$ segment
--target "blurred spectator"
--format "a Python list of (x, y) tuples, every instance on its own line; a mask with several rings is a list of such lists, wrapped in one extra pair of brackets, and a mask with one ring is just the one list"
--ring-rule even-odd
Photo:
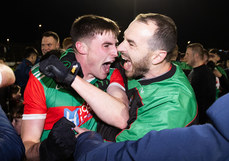
[(198, 43), (192, 43), (187, 46), (186, 51), (185, 59), (186, 59), (188, 65), (192, 66), (192, 70), (188, 76), (188, 77), (193, 88), (195, 93), (198, 105), (199, 115), (199, 123), (203, 124), (207, 122), (208, 120), (206, 113), (206, 111), (215, 100), (216, 96), (216, 88), (215, 84), (216, 80), (214, 75), (212, 71), (209, 69), (205, 63), (206, 59), (204, 55), (204, 49), (202, 45)]
[(183, 59), (182, 61), (182, 57), (184, 54), (182, 56), (182, 52), (181, 54), (178, 49), (179, 49), (178, 46), (177, 44), (176, 47), (173, 52), (171, 60), (172, 63), (178, 65), (184, 72), (187, 77), (190, 72), (192, 68), (192, 67), (187, 64)]
[(26, 47), (25, 49), (23, 58), (22, 63), (17, 66), (15, 72), (16, 80), (15, 84), (19, 85), (21, 88), (21, 93), (23, 97), (24, 91), (24, 90), (28, 81), (29, 77), (29, 73), (32, 67), (35, 63), (37, 59), (38, 53), (36, 49), (32, 47)]
[[(16, 132), (3, 111), (0, 104), (0, 160), (3, 161), (20, 161), (24, 158), (25, 150), (24, 146), (20, 137)], [(13, 72), (11, 68), (6, 65), (2, 64), (0, 64), (0, 88), (13, 84), (15, 80), (15, 77)]]
[(0, 57), (0, 64), (5, 64), (6, 59), (4, 57)]
[(43, 32), (41, 43), (41, 50), (43, 55), (44, 55), (49, 51), (56, 49), (59, 49), (60, 45), (60, 40), (58, 34), (52, 31), (48, 31), (44, 33)]
[(23, 100), (21, 92), (21, 87), (18, 85), (14, 84), (10, 86), (9, 87), (9, 101), (14, 101), (18, 102), (22, 100)]
[(4, 97), (5, 95), (4, 99), (1, 100), (6, 102), (0, 102), (3, 103), (5, 105), (3, 109), (9, 119), (10, 119), (10, 110), (11, 110), (10, 108), (12, 107), (11, 103), (14, 102), (18, 102), (23, 101), (21, 94), (21, 87), (15, 84), (13, 84), (9, 86), (5, 89), (7, 89), (6, 93), (4, 93)]
[(225, 71), (227, 75), (228, 79), (229, 77), (229, 60), (227, 60), (226, 65)]
[(71, 47), (72, 47), (73, 44), (72, 39), (71, 37), (67, 37), (63, 40), (62, 44), (62, 48), (65, 50), (66, 50)]
[(216, 98), (218, 98), (225, 94), (229, 92), (229, 82), (228, 77), (225, 70), (224, 71), (224, 67), (222, 63), (221, 56), (222, 53), (217, 49), (210, 49), (209, 52), (209, 58), (208, 65), (212, 70), (214, 74), (216, 77), (216, 86), (217, 90), (216, 88)]
[(15, 100), (11, 100), (10, 105), (10, 119), (13, 126), (18, 134), (19, 135), (21, 135), (21, 128), (22, 120), (22, 116), (24, 109), (23, 101), (22, 100), (16, 101)]
[(224, 67), (222, 63), (223, 60), (221, 59), (221, 55), (219, 50), (217, 49), (210, 49), (209, 52), (209, 61), (213, 61), (215, 64), (216, 69), (227, 78), (227, 76), (224, 70)]

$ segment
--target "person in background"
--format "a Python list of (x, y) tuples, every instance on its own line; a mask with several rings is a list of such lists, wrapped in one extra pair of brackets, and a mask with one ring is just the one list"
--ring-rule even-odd
[(13, 107), (14, 107), (16, 103), (23, 102), (23, 98), (21, 92), (21, 87), (15, 84), (13, 84), (9, 86), (9, 94), (8, 99), (9, 111), (9, 115), (6, 116), (9, 116), (10, 114), (12, 109), (10, 108)]
[(181, 61), (181, 54), (178, 49), (179, 49), (177, 44), (176, 47), (173, 51), (173, 55), (172, 53), (173, 57), (172, 55), (171, 60), (172, 63), (177, 65), (178, 66), (183, 70), (186, 75), (187, 77), (190, 72), (192, 68), (191, 66), (187, 65), (188, 64), (184, 61)]
[(21, 135), (21, 128), (22, 120), (22, 116), (24, 109), (24, 105), (22, 100), (17, 101), (11, 100), (10, 104), (9, 108), (10, 106), (10, 119), (12, 124), (16, 131), (18, 135)]
[[(0, 153), (0, 160), (3, 161), (21, 161), (24, 157), (25, 149), (22, 141), (20, 137), (15, 130), (11, 124), (9, 120), (4, 112), (1, 107), (1, 104), (0, 107)], [(10, 67), (6, 65), (2, 64), (0, 64), (0, 88), (5, 87), (14, 83), (15, 81), (15, 77), (14, 73)]]
[(0, 64), (6, 64), (6, 60), (5, 57), (0, 57)]
[(229, 78), (229, 58), (226, 62), (226, 68), (224, 69), (226, 73), (228, 78)]
[(18, 102), (21, 100), (23, 101), (23, 99), (21, 93), (21, 87), (19, 85), (13, 84), (8, 87), (10, 87), (9, 91), (10, 95), (9, 96), (9, 100), (12, 100)]
[(42, 35), (41, 44), (41, 49), (43, 56), (47, 54), (46, 53), (52, 50), (59, 49), (60, 47), (60, 39), (57, 33), (56, 33), (52, 31), (46, 31), (48, 32), (44, 32)]
[(218, 49), (210, 49), (209, 52), (209, 58), (208, 65), (211, 69), (216, 77), (216, 99), (217, 99), (223, 95), (229, 92), (229, 81), (226, 73), (223, 67), (220, 53)]
[(29, 73), (32, 67), (35, 63), (37, 59), (38, 55), (38, 51), (33, 47), (26, 47), (24, 53), (23, 59), (21, 63), (17, 66), (15, 72), (16, 80), (15, 84), (19, 85), (21, 88), (21, 92), (23, 98), (24, 91), (29, 78)]
[(71, 47), (72, 47), (73, 44), (72, 39), (71, 37), (67, 37), (63, 40), (62, 44), (62, 48), (65, 50), (66, 50)]
[(208, 122), (208, 118), (206, 114), (206, 111), (215, 100), (216, 98), (216, 88), (215, 84), (216, 80), (214, 75), (212, 71), (210, 70), (206, 64), (205, 65), (206, 61), (204, 54), (204, 50), (203, 46), (199, 43), (193, 43), (188, 45), (186, 49), (185, 60), (186, 60), (188, 65), (189, 65), (193, 68), (189, 75), (188, 76), (190, 82), (194, 90), (196, 97), (198, 106), (199, 118), (199, 123), (202, 124)]
[(215, 65), (215, 68), (228, 79), (226, 74), (224, 70), (224, 66), (223, 66), (220, 53), (218, 49), (212, 48), (214, 49), (210, 49), (209, 52), (209, 61), (213, 61)]

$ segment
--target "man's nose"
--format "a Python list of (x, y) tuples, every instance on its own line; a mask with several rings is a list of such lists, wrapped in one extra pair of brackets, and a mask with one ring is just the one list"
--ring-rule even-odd
[(118, 55), (117, 47), (115, 46), (111, 52), (111, 55), (115, 57), (119, 56)]
[(124, 43), (125, 42), (123, 42), (119, 44), (117, 48), (118, 52), (121, 52), (121, 54), (124, 50), (125, 52)]

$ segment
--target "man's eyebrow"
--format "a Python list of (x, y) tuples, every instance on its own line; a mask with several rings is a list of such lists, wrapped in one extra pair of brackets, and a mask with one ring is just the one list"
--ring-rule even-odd
[(129, 44), (131, 43), (132, 44), (136, 45), (136, 44), (133, 40), (129, 39), (126, 39)]
[(113, 45), (115, 43), (108, 42), (104, 42), (103, 45)]

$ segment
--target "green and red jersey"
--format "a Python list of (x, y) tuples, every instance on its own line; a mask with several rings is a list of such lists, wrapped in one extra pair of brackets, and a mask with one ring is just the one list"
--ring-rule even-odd
[(129, 140), (137, 140), (143, 137), (147, 133), (153, 130), (159, 131), (165, 129), (169, 129), (189, 126), (189, 125), (193, 123), (197, 116), (197, 104), (194, 92), (187, 78), (181, 69), (175, 65), (172, 65), (170, 70), (166, 73), (158, 77), (150, 79), (128, 80), (128, 89), (127, 93), (130, 100), (130, 117), (128, 123), (128, 127), (120, 132), (115, 138), (116, 142), (124, 141)]
[[(52, 128), (55, 122), (56, 122), (63, 116), (74, 123), (76, 126), (83, 127), (87, 128), (87, 129), (95, 131), (97, 127), (97, 123), (93, 116), (93, 111), (88, 110), (89, 106), (81, 96), (79, 96), (77, 92), (72, 89), (68, 90), (57, 84), (53, 79), (46, 76), (39, 71), (39, 63), (32, 68), (30, 73), (30, 77), (28, 82), (26, 88), (24, 95), (24, 109), (23, 120), (45, 119), (44, 130), (41, 137), (41, 141), (47, 138), (48, 134)], [(110, 69), (110, 73), (107, 77), (110, 83), (109, 86), (114, 85), (119, 86), (125, 90), (124, 86), (124, 82), (118, 69)], [(88, 81), (94, 85), (101, 80), (95, 79)]]

